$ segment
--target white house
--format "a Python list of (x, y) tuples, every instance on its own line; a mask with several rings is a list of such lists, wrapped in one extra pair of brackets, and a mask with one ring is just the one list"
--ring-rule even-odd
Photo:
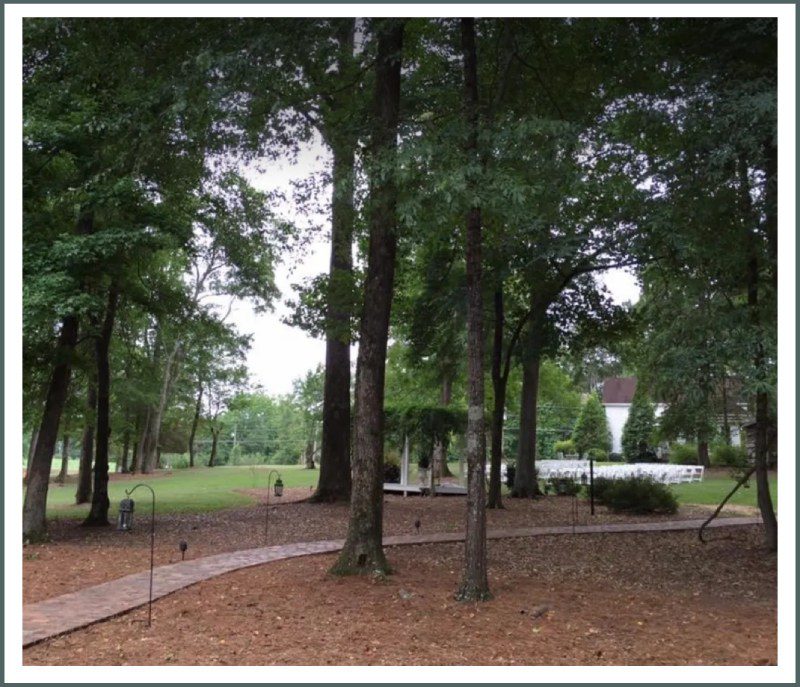
[[(612, 439), (612, 452), (618, 453), (622, 452), (621, 440), (624, 426), (627, 420), (636, 386), (636, 377), (614, 377), (603, 380), (602, 403), (604, 407)], [(731, 440), (734, 445), (740, 445), (740, 428), (737, 422), (733, 422), (730, 427), (731, 433)], [(658, 403), (654, 409), (656, 417), (660, 417), (666, 408), (666, 404)]]

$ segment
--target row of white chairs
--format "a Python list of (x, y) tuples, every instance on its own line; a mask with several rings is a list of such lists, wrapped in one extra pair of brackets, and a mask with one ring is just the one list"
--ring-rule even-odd
[[(594, 463), (594, 476), (611, 479), (623, 479), (633, 477), (648, 477), (656, 481), (667, 484), (696, 482), (702, 481), (704, 474), (704, 467), (697, 465), (680, 465), (649, 463), (637, 463), (622, 465), (605, 465)], [(581, 481), (584, 475), (588, 476), (590, 466), (588, 461), (579, 461), (577, 465), (575, 461), (538, 461), (537, 466), (540, 478), (545, 479), (554, 477), (559, 478), (569, 478)]]

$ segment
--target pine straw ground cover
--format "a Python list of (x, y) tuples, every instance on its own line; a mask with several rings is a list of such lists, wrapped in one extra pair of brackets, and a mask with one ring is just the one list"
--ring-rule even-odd
[(702, 546), (693, 532), (575, 535), (491, 541), (489, 547), (492, 600), (482, 604), (461, 604), (452, 600), (461, 567), (462, 545), (423, 545), (388, 549), (394, 572), (387, 580), (330, 577), (331, 554), (283, 561), (225, 575), (168, 596), (155, 603), (152, 629), (143, 625), (144, 609), (38, 644), (24, 651), (25, 664), (75, 665), (416, 664), (502, 665), (645, 664), (774, 664), (776, 660), (775, 556), (762, 552), (758, 527), (739, 527), (711, 533), (714, 541)]
[[(51, 542), (23, 547), (23, 602), (29, 603), (94, 585), (149, 567), (149, 511), (143, 499), (135, 512), (134, 532), (121, 534), (114, 528), (82, 528), (77, 520), (61, 520), (50, 523)], [(180, 561), (179, 542), (184, 539), (188, 544), (187, 559), (228, 551), (265, 546), (265, 504), (203, 513), (156, 514), (156, 566)], [(301, 502), (310, 495), (308, 488), (285, 489), (279, 504), (271, 498), (268, 533), (270, 544), (276, 544), (342, 538), (346, 536), (349, 508), (347, 504), (314, 504)], [(419, 518), (421, 523), (420, 533), (463, 531), (465, 526), (464, 499), (460, 497), (421, 498), (386, 495), (384, 503), (384, 531), (386, 535), (415, 533), (414, 523)], [(505, 499), (505, 509), (488, 511), (488, 528), (558, 525), (572, 524), (572, 498), (551, 496), (536, 500)], [(671, 516), (628, 516), (611, 514), (599, 506), (594, 517), (590, 517), (587, 501), (579, 501), (578, 524), (640, 522), (705, 517), (713, 508), (702, 506), (682, 506), (678, 514)], [(245, 490), (263, 500), (267, 490)], [(741, 509), (734, 509), (729, 515), (742, 515)]]

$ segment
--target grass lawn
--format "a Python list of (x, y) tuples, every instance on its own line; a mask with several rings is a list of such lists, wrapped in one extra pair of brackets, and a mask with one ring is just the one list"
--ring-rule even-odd
[[(174, 471), (170, 474), (140, 475), (134, 480), (110, 481), (109, 486), (109, 497), (111, 501), (111, 513), (115, 518), (119, 501), (125, 496), (124, 491), (141, 482), (152, 486), (156, 494), (156, 511), (162, 513), (211, 511), (226, 508), (249, 505), (254, 502), (253, 498), (235, 491), (239, 489), (266, 488), (268, 472), (274, 468), (280, 472), (285, 487), (311, 487), (317, 484), (319, 470), (304, 470), (300, 465), (286, 466), (248, 466), (183, 469)], [(51, 483), (48, 494), (48, 517), (78, 518), (88, 514), (88, 505), (74, 506), (75, 482), (62, 487)], [(136, 509), (149, 508), (150, 494), (146, 489), (139, 489), (133, 497), (138, 503)]]
[[(223, 466), (212, 468), (179, 469), (167, 474), (160, 473), (155, 476), (140, 476), (136, 479), (112, 481), (109, 486), (112, 516), (116, 516), (118, 502), (124, 497), (124, 490), (140, 482), (150, 484), (156, 491), (156, 508), (158, 513), (203, 512), (248, 505), (254, 502), (253, 498), (236, 490), (266, 487), (268, 471), (278, 469), (286, 487), (315, 487), (320, 471), (304, 469), (300, 466)], [(734, 485), (734, 480), (724, 473), (707, 474), (703, 481), (671, 486), (681, 504), (717, 505)], [(51, 483), (48, 496), (48, 518), (81, 518), (88, 512), (88, 505), (74, 506), (75, 483), (71, 482), (62, 487)], [(736, 505), (756, 506), (756, 484), (752, 479), (749, 488), (742, 487), (728, 503)], [(140, 508), (149, 507), (149, 493), (141, 489), (135, 496)], [(777, 506), (777, 481), (774, 473), (770, 478), (773, 501)], [(410, 483), (416, 483), (416, 466), (412, 464), (409, 477)], [(457, 475), (458, 463), (449, 465)]]
[[(672, 489), (681, 504), (695, 504), (718, 505), (734, 486), (736, 482), (727, 473), (719, 474), (712, 474), (704, 477), (702, 482), (672, 485)], [(755, 475), (749, 480), (749, 487), (742, 486), (727, 503), (729, 504), (751, 506), (757, 506)], [(775, 473), (770, 473), (770, 490), (774, 506), (777, 508), (777, 478)]]

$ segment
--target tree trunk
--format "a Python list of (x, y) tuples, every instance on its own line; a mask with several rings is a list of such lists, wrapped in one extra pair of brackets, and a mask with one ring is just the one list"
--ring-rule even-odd
[(120, 472), (124, 474), (128, 472), (129, 468), (129, 460), (130, 438), (130, 432), (127, 428), (123, 435), (123, 443), (121, 459), (121, 467)]
[(61, 485), (65, 484), (68, 473), (69, 449), (69, 435), (65, 432), (62, 437), (61, 458), (61, 466), (57, 481)]
[(44, 408), (33, 453), (28, 466), (28, 481), (24, 499), (23, 512), (23, 536), (26, 541), (37, 541), (46, 538), (46, 505), (51, 466), (61, 417), (66, 400), (71, 375), (72, 357), (78, 336), (78, 319), (73, 316), (67, 316), (62, 321), (56, 352), (55, 363), (48, 387)]
[(148, 449), (147, 446), (150, 436), (150, 424), (153, 411), (152, 407), (148, 406), (145, 411), (144, 419), (142, 424), (137, 418), (137, 430), (141, 430), (138, 435), (139, 439), (136, 443), (134, 451), (134, 458), (131, 472), (135, 473), (140, 471), (144, 473), (144, 464)]
[(700, 465), (701, 465), (707, 468), (710, 466), (709, 453), (709, 443), (707, 437), (698, 437), (698, 458)]
[(211, 451), (208, 463), (208, 467), (214, 467), (216, 463), (217, 453), (218, 439), (220, 431), (221, 430), (212, 428), (211, 430), (212, 436), (212, 442)]
[(111, 432), (110, 421), (110, 394), (111, 378), (109, 352), (119, 295), (116, 285), (112, 285), (109, 290), (105, 315), (99, 334), (95, 341), (95, 355), (97, 367), (97, 429), (92, 502), (89, 514), (82, 524), (86, 526), (109, 526), (108, 515), (110, 503), (108, 495), (109, 467), (109, 440)]
[(507, 378), (502, 375), (503, 339), (505, 322), (503, 293), (502, 288), (497, 288), (493, 294), (494, 310), (494, 326), (491, 373), (494, 396), (494, 405), (492, 417), (491, 437), (490, 477), (487, 508), (500, 509), (504, 507), (502, 501), (502, 486), (503, 430), (507, 383)]
[[(352, 245), (355, 212), (353, 206), (355, 149), (357, 143), (353, 131), (341, 122), (339, 116), (340, 111), (348, 106), (352, 96), (352, 90), (346, 88), (331, 98), (331, 120), (323, 132), (332, 152), (332, 172), (333, 190), (331, 206), (331, 255), (329, 273), (329, 287), (326, 317), (326, 352), (320, 466), (320, 473), (317, 488), (311, 500), (317, 502), (348, 501), (352, 487), (350, 459), (351, 443), (350, 372), (350, 332), (351, 308), (350, 286), (352, 278)], [(352, 81), (355, 63), (353, 58), (355, 19), (342, 19), (338, 25), (337, 37), (338, 45), (336, 70), (344, 82)]]
[(97, 388), (95, 379), (90, 374), (87, 386), (87, 397), (86, 416), (82, 438), (78, 480), (75, 498), (75, 504), (89, 503), (92, 498), (92, 467), (94, 459), (94, 451), (95, 429), (97, 406)]
[[(32, 429), (27, 459), (26, 470), (27, 474), (27, 469), (30, 465), (32, 456), (35, 450), (36, 443), (38, 434), (38, 425)], [(24, 481), (27, 485), (27, 476)]]
[(313, 440), (308, 440), (304, 452), (304, 463), (305, 469), (309, 469), (311, 470), (315, 469), (314, 455), (315, 443)]
[(203, 386), (201, 383), (198, 387), (198, 391), (194, 415), (191, 428), (188, 445), (189, 455), (189, 467), (191, 468), (195, 466), (195, 438), (200, 418), (202, 406)]
[(357, 365), (354, 450), (352, 458), (352, 489), (347, 539), (333, 571), (340, 574), (369, 573), (386, 574), (389, 570), (382, 547), (384, 410), (383, 406), (387, 342), (392, 299), (397, 241), (396, 214), (397, 191), (394, 177), (399, 109), (401, 58), (404, 23), (400, 20), (388, 19), (376, 22), (377, 46), (372, 139), (371, 143), (369, 217), (369, 246)]
[[(436, 441), (434, 445), (432, 462), (433, 466), (432, 475), (436, 477), (453, 477), (452, 473), (449, 469), (447, 462), (447, 448), (442, 441)], [(442, 386), (440, 400), (442, 406), (449, 406), (451, 402), (452, 392), (452, 379), (446, 374), (442, 380)]]
[(511, 493), (512, 497), (529, 498), (539, 496), (540, 492), (536, 475), (535, 461), (537, 430), (537, 412), (539, 375), (541, 355), (537, 342), (528, 352), (523, 365), (523, 380), (521, 396), (520, 413), (519, 444), (514, 485)]
[(179, 367), (183, 354), (182, 342), (178, 339), (168, 357), (164, 372), (164, 377), (158, 404), (151, 415), (148, 427), (147, 441), (143, 443), (144, 452), (142, 462), (142, 473), (151, 473), (158, 464), (158, 450), (160, 438), (160, 431), (164, 414), (168, 400), (178, 376)]
[[(485, 600), (490, 597), (487, 571), (485, 481), (486, 443), (484, 408), (485, 397), (483, 351), (483, 304), (481, 279), (482, 239), (481, 209), (476, 204), (467, 212), (466, 223), (467, 348), (468, 392), (467, 447), (466, 451), (468, 479), (466, 512), (465, 557), (463, 575), (456, 597), (463, 601)], [(466, 148), (467, 156), (478, 163), (478, 109), (477, 54), (475, 42), (475, 22), (473, 18), (462, 18), (461, 23), (461, 41), (464, 64), (464, 102), (469, 130)], [(472, 179), (473, 188), (478, 180)]]
[[(744, 229), (749, 255), (747, 267), (747, 284), (748, 306), (750, 323), (759, 337), (753, 362), (755, 373), (758, 377), (765, 377), (765, 356), (763, 342), (764, 335), (760, 312), (759, 297), (759, 255), (755, 234), (750, 224), (753, 218), (746, 162), (744, 158), (740, 159), (741, 200), (743, 207)], [(769, 399), (767, 392), (763, 391), (756, 394), (756, 424), (755, 461), (758, 504), (764, 526), (766, 548), (771, 551), (776, 551), (778, 545), (777, 522), (769, 489), (767, 456), (768, 450)], [(768, 239), (770, 230), (770, 222), (769, 217), (767, 221)]]
[(731, 432), (728, 409), (727, 386), (727, 377), (724, 373), (721, 381), (722, 401), (723, 423), (723, 438), (726, 445), (731, 446)]

